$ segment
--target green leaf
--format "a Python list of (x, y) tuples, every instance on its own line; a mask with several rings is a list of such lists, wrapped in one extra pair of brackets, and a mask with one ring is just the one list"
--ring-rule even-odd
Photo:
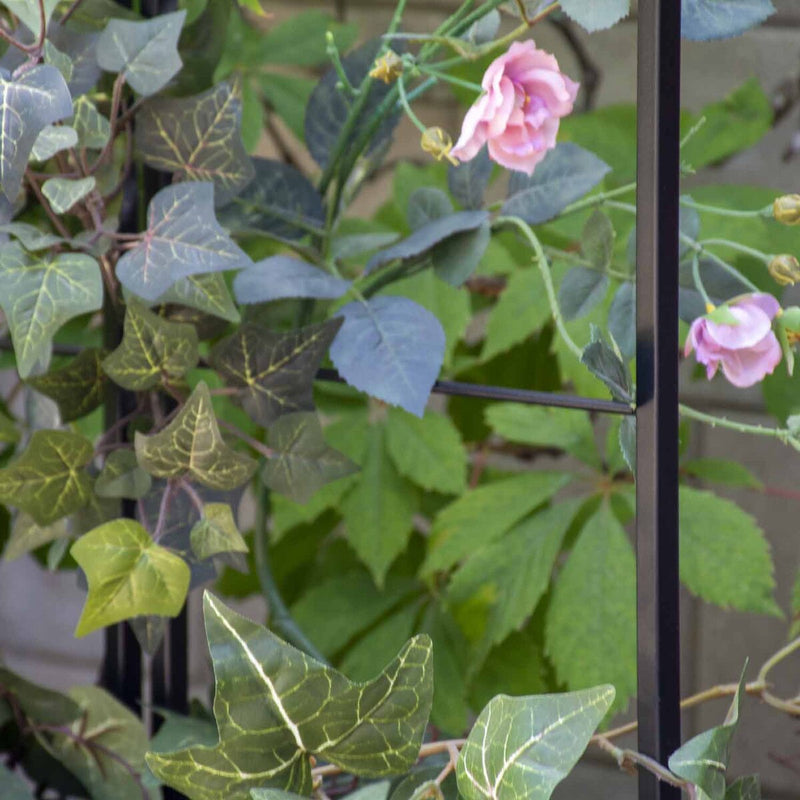
[(760, 777), (757, 775), (751, 775), (740, 778), (730, 785), (725, 794), (725, 800), (761, 800), (762, 796), (761, 792)]
[(622, 419), (620, 424), (618, 436), (619, 446), (625, 463), (630, 471), (635, 474), (636, 468), (636, 420), (634, 416), (630, 415)]
[(492, 163), (489, 157), (487, 148), (483, 148), (476, 157), (457, 166), (451, 166), (448, 171), (448, 188), (455, 199), (466, 209), (478, 209), (482, 207), (484, 196), (490, 181), (492, 170)]
[(104, 359), (102, 366), (107, 375), (119, 386), (132, 391), (141, 391), (149, 389), (164, 381), (171, 384), (179, 380), (197, 364), (199, 358), (197, 333), (193, 325), (168, 321), (149, 310), (132, 297), (126, 306), (123, 335), (120, 345)]
[(28, 254), (18, 243), (10, 243), (0, 247), (0, 281), (3, 287), (0, 302), (10, 328), (20, 377), (27, 378), (37, 365), (49, 364), (52, 338), (64, 323), (77, 316), (100, 309), (103, 301), (103, 284), (99, 265), (91, 256), (77, 253), (61, 253), (51, 257)]
[(630, 13), (630, 0), (562, 0), (562, 8), (565, 13), (589, 32), (606, 29), (612, 26)]
[(244, 484), (252, 475), (257, 465), (251, 458), (231, 449), (222, 439), (214, 412), (208, 387), (204, 382), (200, 382), (175, 418), (159, 433), (149, 436), (137, 432), (135, 438), (135, 449), (138, 462), (151, 475), (163, 478), (177, 478), (185, 475), (212, 489), (231, 490)]
[(174, 180), (209, 181), (214, 183), (216, 205), (222, 205), (241, 191), (254, 175), (253, 165), (243, 146), (241, 135), (241, 85), (237, 82), (222, 82), (202, 94), (181, 98), (156, 98), (148, 101), (137, 116), (136, 135), (136, 146), (145, 164), (165, 172), (174, 173)]
[(682, 34), (686, 39), (702, 41), (737, 36), (762, 22), (776, 11), (771, 0), (682, 0)]
[[(41, 18), (40, 14), (39, 3), (31, 0), (4, 0), (4, 6), (16, 16), (31, 32), (34, 37), (38, 37), (41, 32)], [(59, 0), (44, 0), (45, 22), (45, 28), (46, 28), (55, 9), (58, 4)]]
[(149, 301), (158, 299), (179, 280), (189, 276), (242, 268), (253, 262), (230, 238), (214, 216), (214, 188), (210, 182), (189, 182), (169, 186), (159, 191), (151, 201), (148, 210), (148, 228), (141, 243), (124, 254), (117, 263), (117, 276), (122, 284), (137, 295)]
[(57, 177), (49, 179), (42, 184), (42, 192), (49, 201), (52, 208), (59, 215), (67, 212), (77, 203), (84, 199), (95, 189), (96, 181), (93, 175), (83, 179), (70, 179)]
[(279, 417), (269, 428), (269, 444), (275, 455), (265, 463), (261, 475), (265, 485), (299, 503), (305, 503), (324, 485), (358, 471), (359, 467), (343, 454), (328, 445), (325, 441), (319, 420), (315, 412), (299, 412)]
[(189, 587), (190, 569), (183, 559), (156, 543), (142, 525), (132, 519), (117, 519), (106, 523), (85, 534), (71, 546), (70, 553), (86, 574), (88, 585), (88, 596), (74, 635), (80, 637), (111, 624), (137, 616), (149, 614), (174, 617), (181, 611)]
[(3, 787), (4, 795), (3, 793), (4, 800), (34, 800), (33, 790), (27, 781), (22, 778), (19, 773), (11, 772), (4, 764), (0, 764), (0, 783)]
[(75, 701), (66, 695), (39, 686), (26, 680), (0, 665), (0, 686), (4, 692), (10, 693), (25, 716), (40, 724), (63, 725), (78, 719), (81, 713), (81, 709)]
[(564, 319), (568, 321), (579, 318), (588, 314), (601, 302), (605, 299), (609, 285), (609, 278), (605, 273), (595, 269), (577, 266), (567, 272), (559, 288), (558, 301)]
[(556, 581), (547, 617), (545, 633), (546, 651), (553, 663), (560, 681), (577, 688), (605, 680), (616, 686), (616, 707), (623, 707), (636, 690), (636, 571), (634, 554), (627, 536), (607, 503), (603, 504), (585, 524), (567, 561)]
[(763, 483), (746, 467), (738, 462), (712, 458), (697, 458), (684, 462), (681, 466), (682, 471), (692, 476), (709, 482), (718, 483), (724, 486), (741, 487), (755, 489), (763, 489)]
[(755, 519), (732, 502), (705, 491), (680, 487), (680, 567), (681, 579), (692, 592), (709, 602), (746, 611), (783, 616), (773, 597), (775, 584), (769, 546), (763, 531)]
[(63, 422), (69, 422), (82, 418), (100, 406), (104, 399), (106, 379), (100, 365), (105, 355), (105, 351), (95, 348), (86, 348), (65, 366), (47, 373), (27, 380), (28, 385), (56, 402)]
[(474, 272), (484, 257), (491, 239), (491, 227), (487, 220), (475, 230), (463, 232), (450, 237), (437, 245), (432, 249), (430, 254), (432, 267), (436, 275), (444, 281), (455, 287), (460, 287)]
[(58, 236), (53, 235), (34, 226), (27, 223), (13, 221), (3, 224), (0, 228), (0, 232), (9, 234), (13, 237), (19, 240), (25, 250), (32, 252), (40, 250), (48, 249), (58, 244), (62, 244), (65, 240)]
[(235, 278), (233, 287), (237, 300), (243, 304), (262, 303), (287, 298), (336, 299), (345, 294), (352, 283), (332, 275), (315, 266), (297, 258), (285, 255), (275, 255), (267, 258), (239, 272)]
[(224, 277), (219, 273), (208, 273), (206, 274), (192, 275), (179, 280), (153, 303), (158, 305), (170, 303), (186, 306), (237, 324), (240, 320), (240, 314), (234, 303)]
[(44, 526), (38, 525), (29, 514), (22, 511), (16, 514), (11, 527), (11, 532), (3, 552), (3, 560), (11, 561), (46, 544), (62, 539), (67, 539), (69, 535), (69, 528), (67, 520), (63, 518)]
[(362, 471), (358, 482), (342, 501), (341, 508), (346, 527), (346, 537), (361, 560), (369, 569), (378, 586), (382, 586), (389, 566), (405, 548), (412, 531), (413, 516), (418, 507), (419, 497), (417, 490), (399, 474), (387, 456), (386, 432), (383, 425), (370, 425), (366, 449), (361, 465)]
[(617, 343), (623, 356), (629, 359), (635, 355), (636, 348), (635, 321), (635, 308), (636, 304), (634, 283), (627, 281), (619, 285), (614, 295), (608, 314), (608, 329), (610, 334)]
[(424, 489), (445, 494), (461, 494), (466, 488), (467, 454), (457, 428), (447, 416), (429, 411), (424, 417), (419, 418), (397, 409), (390, 409), (388, 411), (386, 431), (388, 451), (400, 473)]
[(203, 512), (203, 518), (192, 527), (190, 535), (192, 549), (197, 558), (202, 560), (216, 555), (233, 552), (248, 553), (248, 547), (239, 531), (233, 516), (233, 512), (230, 505), (226, 503), (209, 503), (204, 505)]
[[(270, 72), (258, 75), (258, 84), (262, 97), (256, 96), (255, 100), (260, 112), (263, 108), (264, 102), (277, 113), (300, 141), (304, 141), (304, 129), (305, 111), (316, 82), (306, 78)], [(260, 136), (262, 125), (259, 125), (258, 131)]]
[(71, 121), (73, 127), (77, 133), (81, 147), (89, 149), (102, 149), (107, 143), (111, 133), (109, 120), (100, 114), (92, 101), (86, 96), (80, 96), (75, 99), (73, 107), (73, 117)]
[(454, 214), (454, 208), (448, 196), (443, 190), (434, 187), (426, 186), (414, 190), (409, 199), (407, 211), (407, 222), (413, 232), (436, 220)]
[(429, 539), (427, 557), (420, 571), (421, 575), (429, 575), (438, 570), (445, 570), (474, 552), (477, 547), (484, 546), (499, 539), (520, 520), (545, 502), (570, 481), (571, 476), (565, 473), (540, 471), (524, 473), (496, 481), (472, 490), (445, 507), (435, 518)]
[(603, 382), (609, 390), (613, 399), (619, 402), (631, 403), (633, 399), (633, 387), (630, 372), (627, 365), (621, 359), (619, 355), (605, 340), (597, 328), (592, 325), (592, 341), (584, 349), (581, 361), (589, 370), (593, 374)]
[(180, 70), (182, 62), (177, 49), (178, 41), (187, 11), (182, 10), (173, 13), (163, 14), (147, 21), (133, 22), (121, 19), (111, 19), (98, 40), (96, 48), (97, 63), (106, 71), (124, 74), (126, 81), (135, 91), (144, 96), (155, 94), (167, 84)]
[(478, 550), (453, 575), (447, 591), (448, 602), (455, 605), (468, 601), (478, 593), (487, 592), (491, 598), (490, 612), (485, 635), (486, 651), (492, 645), (501, 643), (510, 633), (521, 628), (547, 590), (553, 569), (565, 535), (580, 505), (580, 501), (567, 501), (553, 506), (526, 518), (500, 539)]
[(94, 485), (94, 492), (101, 498), (124, 498), (137, 500), (145, 496), (150, 490), (152, 483), (151, 477), (138, 464), (135, 453), (131, 450), (120, 448), (109, 453), (105, 460), (103, 467)]
[(283, 414), (313, 410), (313, 379), (321, 362), (341, 325), (341, 321), (337, 319), (313, 325), (283, 334), (272, 332), (250, 323), (243, 324), (237, 332), (217, 344), (211, 354), (212, 364), (229, 386), (242, 388), (240, 397), (243, 407), (253, 420), (266, 427)]
[(57, 430), (37, 430), (33, 434), (24, 453), (8, 466), (0, 471), (0, 501), (29, 513), (38, 525), (45, 526), (73, 512), (87, 503), (91, 494), (91, 482), (84, 468), (92, 460), (93, 450), (91, 443), (79, 434)]
[(503, 694), (494, 698), (480, 714), (462, 750), (457, 765), (458, 789), (466, 800), (548, 800), (557, 784), (567, 776), (583, 753), (592, 735), (610, 707), (615, 695), (613, 686), (607, 685), (570, 693), (512, 698)]
[(678, 776), (696, 785), (712, 800), (725, 800), (726, 790), (725, 774), (730, 760), (732, 740), (738, 725), (741, 702), (741, 696), (744, 691), (744, 669), (735, 694), (725, 720), (721, 725), (697, 735), (683, 745), (671, 755), (668, 761), (669, 769)]
[(56, 154), (78, 144), (78, 134), (74, 128), (66, 125), (48, 125), (39, 132), (32, 148), (30, 157), (32, 161), (43, 162), (48, 160)]
[(369, 778), (404, 772), (416, 761), (430, 710), (433, 683), (431, 671), (431, 641), (425, 636), (414, 637), (377, 678), (366, 684), (353, 684), (339, 673), (282, 642), (263, 627), (242, 618), (206, 592), (204, 599), (206, 630), (215, 673), (216, 688), (214, 706), (220, 741), (215, 747), (193, 747), (168, 754), (149, 753), (146, 759), (152, 771), (166, 784), (183, 792), (192, 800), (247, 800), (251, 789), (273, 787), (304, 794), (311, 791), (310, 755), (315, 755), (344, 769)]
[(326, 34), (329, 30), (334, 36), (337, 47), (340, 51), (346, 50), (357, 38), (357, 29), (355, 25), (341, 25), (336, 23), (330, 15), (317, 10), (310, 10), (293, 15), (280, 24), (273, 27), (261, 37), (259, 44), (259, 62), (282, 65), (291, 64), (298, 66), (318, 66), (327, 60)]

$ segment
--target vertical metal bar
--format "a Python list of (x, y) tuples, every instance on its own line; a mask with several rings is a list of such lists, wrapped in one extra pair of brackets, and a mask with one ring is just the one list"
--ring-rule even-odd
[[(680, 23), (681, 3), (676, 0), (640, 0), (638, 25), (637, 240), (637, 470), (638, 690), (639, 750), (663, 763), (680, 744), (678, 521), (678, 266), (680, 129)], [(640, 771), (639, 800), (677, 800), (681, 793), (644, 770)]]

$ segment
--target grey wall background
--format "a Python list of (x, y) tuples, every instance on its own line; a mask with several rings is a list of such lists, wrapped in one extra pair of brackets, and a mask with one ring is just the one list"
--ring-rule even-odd
[[(0, 561), (0, 658), (32, 679), (60, 688), (93, 681), (103, 647), (100, 633), (78, 641), (70, 637), (84, 599), (71, 574), (47, 574), (31, 560), (22, 559), (9, 564)], [(777, 0), (779, 14), (763, 27), (733, 41), (684, 45), (683, 105), (692, 110), (719, 99), (753, 75), (770, 95), (784, 82), (800, 91), (800, 1)], [(773, 549), (780, 605), (788, 609), (791, 583), (800, 563), (800, 535), (797, 522), (800, 509), (800, 454), (770, 441), (699, 427), (694, 431), (693, 446), (698, 455), (739, 459), (757, 473), (772, 493), (738, 492), (728, 493), (763, 524)], [(716, 609), (683, 595), (683, 694), (688, 694), (715, 684), (735, 681), (747, 656), (753, 670), (785, 640), (787, 628), (783, 621)], [(761, 772), (767, 799), (792, 800), (800, 799), (800, 720), (790, 720), (748, 698), (744, 705), (744, 723), (737, 736), (732, 773)], [(786, 192), (800, 192), (800, 156), (786, 163), (780, 158), (800, 129), (800, 110), (797, 106), (758, 146), (703, 176), (709, 182), (762, 184)], [(635, 101), (636, 26), (634, 17), (611, 30), (590, 36), (578, 32), (603, 74), (596, 105)], [(634, 800), (637, 784), (596, 753), (587, 762), (556, 791), (558, 800)], [(333, 10), (358, 24), (365, 35), (382, 32), (391, 10), (389, 3), (372, 0), (339, 0), (335, 3), (275, 0), (267, 6), (279, 21), (303, 7)], [(720, 380), (707, 385), (683, 383), (684, 395), (697, 405), (718, 413), (736, 413), (743, 421), (765, 421), (758, 391), (733, 392)], [(425, 123), (441, 125), (456, 135), (462, 118), (447, 92), (433, 93), (415, 107)], [(197, 602), (191, 607), (192, 693), (206, 697), (209, 674)], [(411, 1), (407, 29), (432, 30), (453, 2), (415, 2)], [(545, 25), (536, 30), (537, 44), (556, 53), (565, 72), (579, 75), (575, 60), (560, 33)], [(720, 722), (728, 702), (714, 701), (685, 715), (685, 736)], [(404, 121), (391, 157), (421, 158), (418, 131)], [(788, 696), (800, 689), (800, 667), (796, 658), (773, 673), (779, 691)], [(386, 178), (359, 197), (359, 208), (372, 210), (388, 190)], [(244, 604), (244, 612), (263, 619), (265, 610), (260, 599)], [(274, 144), (264, 139), (264, 154), (274, 153)]]

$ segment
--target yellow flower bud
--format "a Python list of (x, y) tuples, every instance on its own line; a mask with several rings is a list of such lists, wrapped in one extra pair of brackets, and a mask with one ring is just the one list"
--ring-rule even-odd
[(450, 154), (453, 145), (453, 141), (449, 134), (440, 127), (429, 127), (424, 132), (421, 139), (421, 147), (423, 151), (430, 154), (438, 161), (445, 158), (456, 167), (459, 163), (458, 160)]
[(787, 225), (800, 225), (800, 194), (790, 194), (776, 198), (773, 204), (773, 214), (776, 220), (781, 223)]
[(390, 84), (396, 80), (403, 72), (403, 61), (394, 51), (388, 50), (381, 58), (377, 59), (371, 72), (369, 73), (370, 77), (381, 80), (386, 84)]
[(773, 279), (779, 284), (785, 286), (794, 284), (800, 280), (800, 263), (795, 256), (787, 254), (782, 254), (773, 257), (768, 266), (768, 270)]

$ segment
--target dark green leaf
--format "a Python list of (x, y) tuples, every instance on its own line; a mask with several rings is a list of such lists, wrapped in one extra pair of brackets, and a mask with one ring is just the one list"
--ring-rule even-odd
[(75, 701), (66, 695), (39, 686), (26, 680), (0, 665), (0, 687), (13, 696), (25, 716), (39, 723), (54, 725), (60, 725), (67, 724), (77, 719), (81, 713), (81, 709)]
[(476, 157), (457, 166), (450, 166), (448, 173), (448, 187), (454, 198), (466, 209), (478, 209), (482, 207), (485, 193), (488, 187), (492, 171), (492, 163), (489, 158), (487, 149), (483, 148)]
[(206, 503), (203, 508), (203, 518), (192, 527), (190, 534), (192, 550), (199, 559), (205, 559), (217, 555), (233, 552), (248, 553), (248, 548), (235, 522), (231, 506), (225, 503)]
[(94, 348), (86, 348), (66, 366), (30, 379), (26, 382), (37, 391), (54, 400), (58, 405), (62, 421), (68, 422), (80, 419), (101, 405), (104, 399), (106, 379), (100, 365), (105, 356), (105, 351)]
[(150, 475), (139, 467), (135, 453), (128, 449), (118, 449), (113, 451), (106, 457), (103, 467), (94, 485), (94, 491), (99, 497), (108, 498), (116, 498), (139, 499), (145, 496), (150, 490), (152, 483)]
[(336, 299), (345, 294), (351, 283), (326, 272), (293, 256), (277, 255), (265, 259), (241, 271), (234, 280), (234, 292), (238, 301), (243, 304), (261, 303), (286, 298)]
[[(68, 87), (74, 99), (91, 91), (97, 83), (101, 74), (101, 70), (97, 64), (95, 51), (98, 34), (94, 32), (81, 30), (76, 26), (59, 24), (48, 29), (48, 40), (71, 60), (71, 76), (68, 80)], [(122, 17), (128, 11), (123, 8), (118, 13)], [(83, 3), (84, 7), (91, 4)], [(74, 14), (73, 20), (77, 19)]]
[(597, 329), (593, 325), (592, 339), (591, 343), (585, 347), (581, 361), (598, 378), (607, 386), (614, 400), (621, 402), (629, 403), (633, 401), (633, 389), (630, 373), (626, 364), (621, 360), (619, 356), (608, 344)]
[(454, 210), (451, 201), (443, 191), (434, 187), (421, 187), (414, 191), (409, 200), (407, 212), (407, 220), (409, 226), (413, 232), (438, 219), (452, 214)]
[(713, 458), (697, 458), (684, 462), (681, 466), (682, 470), (689, 475), (709, 482), (718, 483), (724, 486), (741, 487), (755, 489), (763, 489), (763, 484), (749, 469), (739, 462)]
[(431, 264), (436, 275), (443, 280), (455, 287), (460, 287), (472, 274), (479, 265), (485, 254), (491, 239), (491, 228), (488, 220), (476, 229), (457, 234), (436, 245), (431, 251)]
[(230, 292), (223, 276), (218, 273), (208, 273), (185, 277), (179, 280), (154, 302), (157, 304), (174, 303), (198, 310), (231, 322), (240, 322), (240, 315), (231, 297)]
[(682, 0), (682, 35), (688, 39), (702, 41), (737, 36), (762, 22), (776, 11), (771, 0)]
[(757, 774), (740, 778), (730, 785), (725, 794), (725, 800), (761, 800), (762, 796), (761, 791), (760, 778)]
[(558, 294), (558, 300), (564, 319), (568, 321), (587, 315), (605, 298), (609, 285), (609, 278), (604, 272), (594, 269), (578, 266), (571, 269), (567, 272), (560, 286)]
[(608, 320), (608, 331), (617, 343), (623, 356), (629, 359), (635, 355), (636, 346), (635, 325), (635, 285), (631, 282), (626, 281), (619, 286), (615, 294), (609, 309)]

